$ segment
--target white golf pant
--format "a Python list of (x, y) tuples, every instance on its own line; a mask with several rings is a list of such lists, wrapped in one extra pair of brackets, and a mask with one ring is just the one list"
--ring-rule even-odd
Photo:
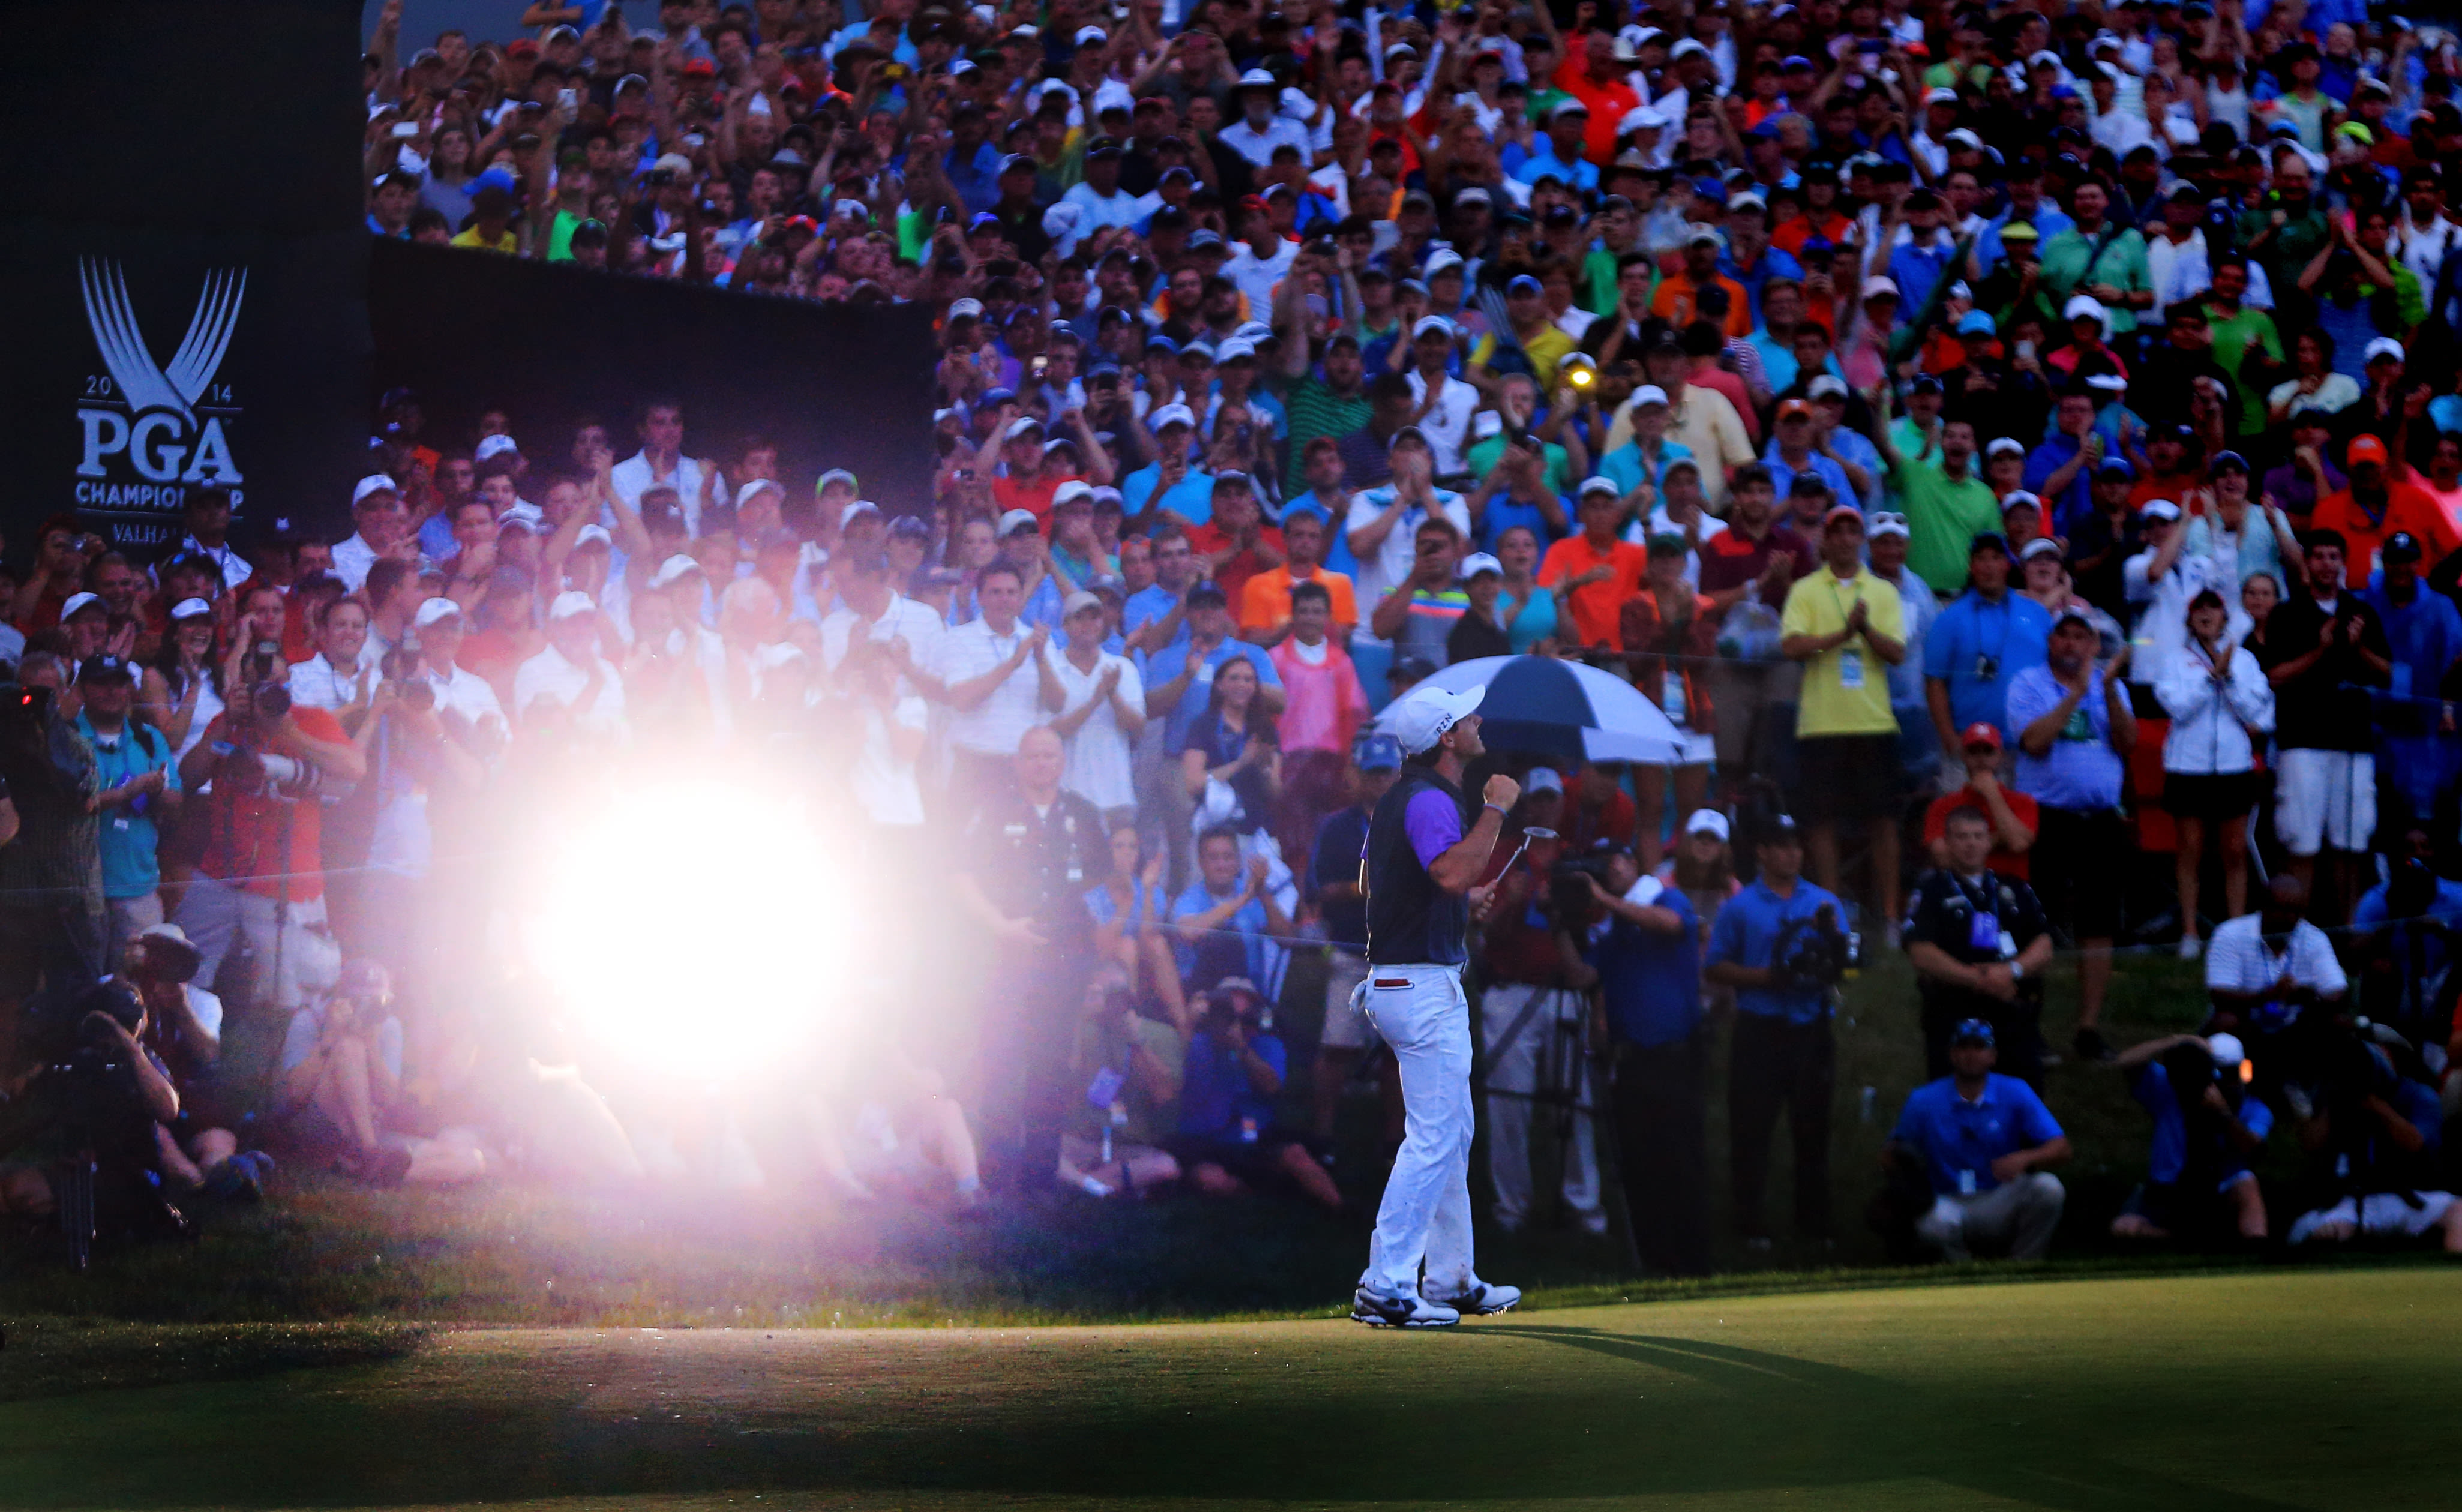
[(1473, 1054), (1459, 966), (1373, 964), (1360, 988), (1370, 1021), (1395, 1054), (1406, 1112), (1406, 1134), (1384, 1191), (1371, 1242), (1370, 1262), (1359, 1285), (1396, 1297), (1420, 1291), (1423, 1262), (1426, 1296), (1440, 1298), (1462, 1294), (1474, 1285), (1473, 1238), (1466, 1172), (1474, 1134), (1474, 1106), (1469, 1085)]
[[(1495, 1195), (1494, 1217), (1506, 1229), (1520, 1226), (1533, 1205), (1530, 1131), (1543, 1079), (1550, 1094), (1573, 1094), (1573, 1125), (1563, 1170), (1562, 1194), (1567, 1206), (1584, 1217), (1601, 1209), (1588, 1073), (1579, 1035), (1587, 1000), (1580, 993), (1524, 983), (1497, 983), (1485, 988), (1481, 1007), (1481, 1031), (1485, 1050), (1490, 1176)], [(1547, 1138), (1552, 1140), (1564, 1111), (1550, 1101), (1540, 1117)]]

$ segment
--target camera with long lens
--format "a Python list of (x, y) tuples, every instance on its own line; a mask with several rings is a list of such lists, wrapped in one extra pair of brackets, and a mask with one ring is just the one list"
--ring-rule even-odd
[(1782, 985), (1799, 990), (1825, 990), (1835, 987), (1860, 961), (1860, 939), (1841, 927), (1833, 905), (1822, 904), (1810, 918), (1786, 920), (1772, 950), (1772, 969)]
[(254, 718), (260, 721), (276, 721), (287, 715), (292, 707), (292, 697), (288, 686), (287, 670), (278, 643), (270, 639), (255, 641), (245, 658), (242, 672)]
[(1588, 883), (1594, 878), (1603, 889), (1610, 887), (1607, 854), (1587, 854), (1563, 859), (1551, 868), (1547, 878), (1547, 909), (1559, 927), (1577, 932), (1587, 928), (1600, 914), (1600, 905)]
[(380, 661), (380, 674), (383, 680), (395, 685), (400, 700), (405, 706), (422, 711), (433, 710), (436, 702), (436, 691), (432, 683), (420, 675), (420, 659), (417, 653), (398, 648), (384, 652)]
[(293, 705), (278, 643), (271, 640), (255, 641), (244, 658), (240, 674), (248, 695), (250, 714), (234, 727), (234, 738), (219, 750), (224, 759), (215, 779), (240, 792), (292, 799), (314, 795), (322, 776), (317, 768), (288, 756), (261, 748), (265, 727), (288, 715)]

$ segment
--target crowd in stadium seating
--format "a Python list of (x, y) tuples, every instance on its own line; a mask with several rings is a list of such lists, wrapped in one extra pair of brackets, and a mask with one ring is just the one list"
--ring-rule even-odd
[[(2342, 0), (2144, 0), (2060, 11), (1932, 0), (1346, 4), (664, 0), (637, 31), (615, 5), (533, 0), (508, 40), (407, 46), (390, 4), (366, 59), (369, 232), (774, 298), (928, 304), (939, 332), (931, 495), (875, 500), (849, 471), (784, 477), (777, 444), (677, 394), (560, 435), (431, 432), (418, 394), (387, 394), (348, 539), (231, 538), (227, 500), (191, 488), (180, 549), (140, 561), (57, 519), (11, 584), (19, 680), (54, 700), (9, 746), (17, 834), (0, 853), (2, 993), (42, 1007), (77, 956), (121, 973), (120, 1036), (54, 1003), (26, 1027), (141, 1045), (187, 1105), (159, 1139), (169, 1189), (258, 1190), (266, 1125), (368, 1180), (464, 1180), (506, 1162), (590, 1174), (803, 1169), (848, 1194), (899, 1171), (955, 1193), (1277, 1189), (1336, 1210), (1377, 1177), (1332, 1142), (1344, 1083), (1375, 1073), (1356, 869), (1366, 812), (1401, 760), (1376, 712), (1454, 662), (1530, 652), (1603, 667), (1662, 708), (1678, 738), (1665, 766), (1503, 757), (1525, 789), (1509, 829), (1544, 832), (1489, 882), (1479, 959), (1493, 1220), (1533, 1221), (1532, 1141), (1563, 1128), (1563, 1210), (1606, 1232), (1593, 1124), (1610, 1134), (1639, 1249), (1660, 1270), (1708, 1268), (1708, 1046), (1726, 1040), (1732, 1222), (1757, 1248), (1777, 1115), (1791, 1123), (1795, 1241), (1826, 1241), (1839, 983), (1857, 956), (1903, 948), (1918, 978), (1928, 1074), (1898, 1118), (1872, 1219), (1907, 1254), (2041, 1256), (2062, 1218), (2066, 1137), (2038, 1090), (2062, 1059), (2111, 1063), (2152, 1120), (2147, 1179), (2109, 1231), (2150, 1240), (2462, 1236), (2441, 1135), (2458, 1102), (2449, 929), (2462, 919), (2462, 390), (2456, 37)], [(800, 1105), (792, 1136), (637, 1116), (646, 1090), (515, 1069), (558, 1029), (488, 1018), (491, 891), (465, 844), (640, 759), (739, 753), (831, 792), (889, 893), (951, 900), (940, 923), (997, 964), (963, 1057), (931, 1066), (881, 1048), (870, 1085)], [(2106, 1033), (2115, 951), (2200, 961), (2209, 1000), (2195, 1034)], [(292, 1018), (264, 1119), (214, 1080), (219, 978)], [(0, 1206), (44, 1206), (41, 1166), (0, 1169)]]

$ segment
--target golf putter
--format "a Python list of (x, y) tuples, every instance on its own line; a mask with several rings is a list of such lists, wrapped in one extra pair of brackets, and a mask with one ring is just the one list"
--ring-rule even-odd
[(1534, 827), (1523, 830), (1521, 843), (1499, 874), (1500, 877), (1517, 863), (1532, 839), (1552, 840), (1559, 838), (1558, 832), (1550, 829)]

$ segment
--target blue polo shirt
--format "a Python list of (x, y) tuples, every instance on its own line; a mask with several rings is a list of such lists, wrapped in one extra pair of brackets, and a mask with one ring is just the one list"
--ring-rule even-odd
[[(1760, 878), (1734, 896), (1719, 909), (1713, 926), (1707, 964), (1730, 963), (1751, 968), (1770, 967), (1781, 932), (1791, 922), (1807, 929), (1820, 907), (1829, 905), (1841, 930), (1846, 927), (1846, 909), (1834, 896), (1800, 876), (1788, 896), (1782, 898)], [(1739, 1011), (1806, 1026), (1825, 1019), (1831, 1011), (1830, 995), (1824, 989), (1751, 987), (1736, 989)]]
[[(2188, 1126), (2170, 1087), (2167, 1069), (2158, 1059), (2142, 1066), (2132, 1083), (2132, 1091), (2153, 1119), (2148, 1176), (2149, 1182), (2166, 1185), (2177, 1181), (2187, 1167)], [(2260, 1141), (2266, 1139), (2274, 1123), (2270, 1108), (2257, 1097), (2244, 1097), (2238, 1113), (2242, 1125)], [(2224, 1185), (2250, 1168), (2245, 1158), (2226, 1143), (2216, 1172)]]
[(1603, 1001), (1610, 1034), (1618, 1042), (1647, 1048), (1687, 1039), (1703, 1018), (1697, 917), (1685, 894), (1645, 875), (1626, 896), (1632, 903), (1668, 909), (1680, 917), (1685, 928), (1674, 936), (1647, 931), (1626, 919), (1610, 916), (1592, 927), (1586, 955), (1600, 974)]
[[(1234, 656), (1244, 658), (1256, 669), (1262, 687), (1282, 687), (1279, 676), (1263, 649), (1236, 639), (1225, 639), (1203, 658), (1200, 669), (1166, 718), (1163, 750), (1176, 752), (1184, 746), (1189, 730), (1205, 711), (1209, 701), (1213, 672)], [(1148, 657), (1143, 676), (1149, 689), (1177, 678), (1186, 664), (1191, 643), (1184, 636), (1178, 642)]]
[(1999, 1185), (1990, 1167), (2002, 1155), (2038, 1146), (2062, 1136), (2062, 1131), (2034, 1091), (2022, 1081), (1993, 1072), (1979, 1096), (1971, 1103), (1957, 1093), (1954, 1078), (1943, 1078), (1915, 1090), (1909, 1096), (1890, 1137), (1922, 1151), (1935, 1194), (1955, 1195), (1961, 1192), (1960, 1173), (1972, 1172), (1975, 1193), (1988, 1192)]
[[(1148, 623), (1167, 617), (1178, 600), (1177, 596), (1157, 583), (1128, 596), (1123, 605), (1123, 631), (1132, 635)], [(1186, 645), (1190, 633), (1184, 616), (1171, 645)]]
[[(1157, 507), (1177, 513), (1191, 526), (1210, 524), (1213, 475), (1193, 467), (1178, 485), (1163, 495)], [(1144, 511), (1160, 480), (1159, 464), (1151, 464), (1126, 477), (1121, 484), (1124, 510), (1131, 518)]]
[[(1197, 1137), (1235, 1142), (1243, 1139), (1243, 1121), (1252, 1120), (1260, 1136), (1273, 1128), (1274, 1101), (1258, 1095), (1238, 1054), (1207, 1030), (1193, 1033), (1185, 1056), (1180, 1099), (1180, 1133)], [(1248, 1045), (1280, 1076), (1286, 1073), (1288, 1055), (1278, 1035), (1253, 1031)]]
[[(2008, 687), (2019, 672), (2044, 663), (2051, 624), (2048, 612), (2034, 600), (2007, 590), (1998, 602), (1987, 601), (1971, 588), (1941, 612), (1926, 635), (1923, 649), (1923, 674), (1946, 682), (1954, 727), (1961, 732), (1975, 723), (1990, 723), (2008, 740), (2013, 739), (2006, 707)], [(1997, 663), (1996, 675), (1988, 680), (1977, 676), (1983, 662)]]
[(2350, 926), (2354, 935), (2387, 930), (2386, 952), (2400, 977), (2420, 985), (2422, 992), (2451, 966), (2455, 954), (2448, 940), (2462, 937), (2462, 884), (2438, 878), (2433, 898), (2425, 911), (2426, 923), (2410, 919), (2395, 920), (2390, 913), (2388, 885), (2381, 882), (2365, 894), (2353, 908)]
[[(1269, 917), (1262, 899), (1250, 898), (1232, 914), (1210, 940), (1212, 955), (1208, 967), (1228, 964), (1224, 958), (1234, 942), (1219, 937), (1237, 934), (1236, 946), (1245, 960), (1239, 972), (1270, 992)], [(1202, 876), (1197, 876), (1173, 905), (1169, 915), (1173, 921), (1206, 913), (1225, 900), (1210, 893)], [(1208, 988), (1226, 972), (1215, 972), (1211, 981), (1197, 982), (1199, 963), (1198, 945), (1175, 937), (1174, 949), (1182, 982)], [(1244, 885), (1244, 861), (1242, 880), (1234, 882), (1235, 888)]]
[[(2016, 760), (2015, 787), (2045, 807), (2077, 812), (2114, 810), (2120, 803), (2125, 772), (2122, 757), (2109, 745), (2109, 709), (2102, 670), (2088, 672), (2088, 690), (2042, 757), (2020, 749)], [(2010, 681), (2005, 714), (2011, 728), (2020, 729), (2057, 707), (2066, 693), (2045, 665), (2028, 668)]]
[[(97, 823), (97, 843), (105, 896), (112, 899), (135, 898), (150, 894), (160, 886), (157, 824), (159, 796), (148, 796), (140, 813), (126, 806), (101, 810)], [(166, 792), (183, 791), (178, 767), (166, 739), (150, 725), (142, 725), (132, 717), (107, 745), (89, 721), (81, 712), (76, 727), (94, 748), (98, 789), (117, 788), (150, 770), (166, 771)]]
[(1599, 169), (1581, 157), (1568, 163), (1555, 156), (1552, 141), (1542, 133), (1535, 151), (1512, 173), (1512, 177), (1523, 184), (1534, 184), (1542, 177), (1553, 175), (1568, 188), (1585, 195), (1595, 192), (1599, 185)]
[[(2028, 453), (2022, 479), (2026, 490), (2037, 494), (2050, 514), (2052, 533), (2066, 534), (2092, 511), (2090, 468), (2081, 465), (2068, 486), (2057, 495), (2044, 496), (2044, 482), (2080, 451), (2081, 440), (2057, 431)], [(2120, 455), (2116, 448), (2106, 445), (2106, 457)]]

